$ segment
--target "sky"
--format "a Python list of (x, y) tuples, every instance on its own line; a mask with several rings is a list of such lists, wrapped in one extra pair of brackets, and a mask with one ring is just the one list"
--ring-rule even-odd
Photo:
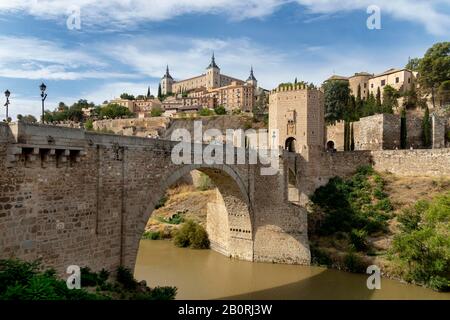
[[(380, 73), (390, 68), (404, 67), (410, 57), (421, 57), (433, 43), (450, 40), (450, 0), (198, 0), (0, 0), (0, 91), (11, 90), (10, 116), (14, 119), (17, 114), (40, 114), (40, 83), (45, 82), (47, 89), (46, 109), (53, 110), (61, 100), (69, 105), (80, 99), (86, 99), (97, 104), (117, 97), (123, 92), (146, 95), (149, 85), (152, 93), (156, 95), (159, 81), (168, 64), (172, 76), (177, 80), (204, 73), (214, 51), (221, 73), (246, 80), (252, 65), (259, 85), (270, 90), (282, 82), (289, 82), (295, 79), (320, 84), (332, 74), (348, 76), (361, 71)], [(367, 21), (373, 22), (374, 7), (379, 8), (380, 28), (368, 28)], [(3, 94), (0, 98), (0, 120), (4, 117)]]

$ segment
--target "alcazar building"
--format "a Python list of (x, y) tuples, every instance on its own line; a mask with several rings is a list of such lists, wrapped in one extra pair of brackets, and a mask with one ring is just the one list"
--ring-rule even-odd
[(182, 94), (184, 98), (196, 99), (195, 104), (211, 107), (222, 105), (229, 111), (236, 109), (244, 111), (251, 112), (259, 94), (262, 89), (257, 87), (257, 81), (253, 72), (253, 67), (251, 68), (249, 77), (245, 81), (227, 75), (221, 74), (219, 66), (216, 64), (214, 54), (213, 54), (210, 63), (203, 74), (191, 78), (175, 81), (169, 72), (169, 66), (166, 67), (166, 72), (160, 82), (162, 94), (176, 96)]

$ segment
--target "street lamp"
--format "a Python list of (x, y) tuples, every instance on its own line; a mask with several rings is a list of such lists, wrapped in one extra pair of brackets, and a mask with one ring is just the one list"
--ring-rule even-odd
[(44, 102), (47, 96), (47, 94), (45, 92), (47, 87), (46, 86), (43, 82), (40, 86), (41, 93), (42, 107), (42, 114), (41, 123), (44, 123)]
[(6, 108), (6, 122), (9, 122), (8, 107), (10, 103), (9, 99), (10, 95), (10, 91), (8, 90), (7, 89), (4, 93), (6, 98), (6, 103), (4, 105)]

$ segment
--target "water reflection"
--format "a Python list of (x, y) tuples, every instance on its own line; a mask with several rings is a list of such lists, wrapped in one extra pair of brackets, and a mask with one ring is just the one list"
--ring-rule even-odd
[(386, 279), (382, 279), (381, 290), (368, 290), (366, 286), (367, 277), (323, 268), (261, 263), (253, 263), (231, 259), (210, 250), (194, 250), (176, 248), (170, 241), (161, 241), (141, 240), (135, 271), (135, 277), (139, 280), (146, 280), (150, 286), (165, 285), (178, 286), (178, 299), (327, 299), (450, 299), (450, 293), (438, 293), (431, 290)]

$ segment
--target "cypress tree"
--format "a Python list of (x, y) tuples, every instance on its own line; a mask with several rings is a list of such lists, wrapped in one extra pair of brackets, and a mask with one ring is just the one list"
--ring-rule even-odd
[(159, 84), (158, 89), (158, 99), (161, 100), (162, 96), (161, 84)]
[(425, 112), (422, 124), (422, 139), (424, 146), (425, 147), (429, 147), (431, 144), (431, 124), (428, 106), (427, 106), (425, 110)]
[(406, 116), (406, 108), (403, 108), (401, 114), (401, 135), (400, 139), (401, 149), (406, 149), (407, 145), (407, 135)]
[(377, 89), (376, 100), (377, 112), (381, 110), (382, 103), (381, 102), (381, 91), (379, 86)]
[(351, 151), (355, 150), (354, 134), (354, 126), (352, 121), (351, 126), (351, 130), (350, 145), (350, 149)]

